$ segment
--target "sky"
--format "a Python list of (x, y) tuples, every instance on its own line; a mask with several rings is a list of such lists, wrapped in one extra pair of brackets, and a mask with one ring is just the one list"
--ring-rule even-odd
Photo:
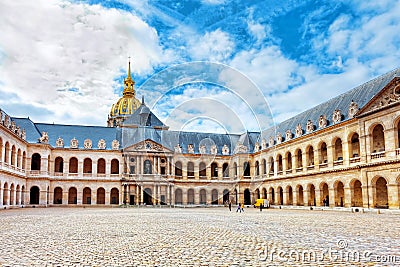
[(174, 130), (229, 132), (258, 131), (280, 122), (400, 66), (400, 1), (394, 0), (369, 1), (365, 0), (344, 1), (274, 0), (259, 1), (227, 0), (182, 0), (178, 1), (112, 0), (65, 1), (60, 0), (1, 0), (0, 8), (0, 108), (13, 117), (28, 117), (35, 122), (105, 126), (111, 106), (121, 97), (129, 56), (138, 99), (142, 96), (157, 116)]

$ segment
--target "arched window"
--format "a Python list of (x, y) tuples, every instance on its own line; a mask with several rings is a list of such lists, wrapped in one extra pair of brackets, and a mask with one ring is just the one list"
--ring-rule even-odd
[(194, 178), (194, 163), (192, 162), (188, 162), (187, 165), (187, 174), (188, 178)]
[(194, 191), (193, 189), (189, 189), (187, 193), (187, 204), (194, 204)]
[(314, 150), (312, 146), (309, 146), (307, 152), (307, 166), (314, 166)]
[(223, 166), (223, 177), (229, 177), (229, 167), (228, 163), (224, 163)]
[(32, 156), (31, 163), (31, 170), (40, 170), (41, 166), (41, 158), (40, 154), (36, 153), (35, 152)]
[(178, 188), (178, 189), (175, 190), (175, 204), (180, 204), (184, 203), (182, 201), (182, 190)]
[(11, 165), (15, 166), (16, 164), (16, 148), (13, 144), (11, 151)]
[(236, 177), (238, 173), (237, 167), (237, 163), (235, 161), (234, 166), (234, 176)]
[(85, 158), (84, 160), (83, 173), (92, 173), (92, 160), (89, 158)]
[(218, 177), (218, 167), (217, 163), (213, 162), (211, 165), (211, 177)]
[(146, 160), (145, 160), (143, 164), (144, 164), (144, 174), (152, 174), (152, 164), (150, 160), (148, 159)]
[(210, 203), (213, 205), (218, 205), (218, 191), (217, 189), (213, 189), (211, 193), (212, 198), (212, 202)]
[(101, 158), (99, 160), (98, 158), (97, 167), (97, 173), (100, 174), (105, 174), (106, 166), (106, 164), (105, 159)]
[(302, 153), (301, 149), (298, 149), (296, 152), (296, 168), (298, 169), (303, 167), (303, 164)]
[(274, 173), (274, 161), (273, 157), (270, 157), (269, 160), (269, 172), (272, 176)]
[(247, 161), (246, 160), (243, 164), (243, 175), (248, 177), (249, 175), (250, 177), (250, 163)]
[(1, 137), (0, 139), (0, 161), (4, 160), (3, 159), (3, 141)]
[(292, 157), (291, 152), (288, 152), (286, 156), (287, 168), (285, 169), (289, 170), (292, 170)]
[(259, 161), (256, 161), (255, 164), (255, 173), (257, 177), (258, 175), (259, 177), (260, 173)]
[(201, 189), (200, 192), (200, 204), (205, 204), (207, 203), (206, 196), (206, 191), (205, 189)]
[(111, 174), (119, 174), (119, 160), (117, 159), (112, 159), (111, 162)]
[(384, 136), (384, 130), (382, 125), (379, 124), (375, 126), (372, 132), (372, 153), (382, 152), (385, 151)]
[(262, 161), (262, 170), (263, 174), (266, 174), (267, 170), (266, 161), (264, 158)]
[(206, 164), (204, 162), (200, 162), (199, 167), (199, 176), (202, 177), (206, 177)]
[(351, 138), (350, 157), (352, 158), (356, 158), (360, 157), (360, 152), (359, 135), (356, 133), (354, 133)]
[(9, 156), (10, 158), (9, 152), (10, 154), (10, 146), (8, 142), (6, 142), (5, 145), (5, 149), (4, 160), (6, 163), (10, 163), (10, 159)]
[(327, 146), (325, 142), (323, 142), (320, 146), (320, 154), (319, 156), (320, 164), (326, 164), (328, 162), (327, 153)]
[(180, 176), (181, 178), (182, 174), (182, 163), (179, 161), (178, 160), (175, 164), (175, 176)]
[(26, 153), (24, 150), (22, 157), (22, 169), (24, 169), (25, 171), (26, 167)]
[(334, 157), (335, 161), (343, 161), (343, 155), (342, 146), (342, 142), (340, 138), (337, 138), (335, 142), (334, 149)]
[(56, 157), (54, 165), (54, 172), (57, 173), (63, 173), (63, 163), (64, 165), (63, 158), (61, 157)]
[(21, 167), (22, 159), (22, 153), (20, 149), (18, 149), (17, 156), (17, 160), (16, 164), (17, 162), (17, 167), (19, 168)]
[(73, 157), (71, 159), (70, 157), (69, 166), (69, 173), (77, 173), (78, 171), (78, 162), (77, 158)]
[(278, 172), (282, 172), (283, 170), (283, 163), (282, 156), (279, 154), (277, 157), (278, 163), (277, 161), (278, 165)]

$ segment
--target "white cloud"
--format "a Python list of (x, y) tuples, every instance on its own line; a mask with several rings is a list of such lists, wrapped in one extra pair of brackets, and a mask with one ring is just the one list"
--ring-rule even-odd
[[(56, 0), (34, 1), (1, 1), (0, 6), (0, 47), (4, 58), (0, 66), (0, 72), (1, 90), (16, 93), (22, 102), (54, 111), (55, 117), (51, 120), (60, 123), (79, 123), (104, 125), (111, 105), (118, 97), (113, 93), (115, 84), (114, 79), (121, 74), (119, 69), (126, 69), (128, 55), (133, 57), (132, 68), (133, 73), (153, 73), (153, 66), (172, 60), (171, 54), (160, 47), (157, 32), (138, 17), (126, 12), (114, 9), (107, 9), (97, 5), (76, 4)], [(37, 121), (41, 121), (45, 116), (32, 118)], [(78, 90), (69, 91), (70, 87)]]
[(213, 5), (217, 5), (224, 4), (226, 0), (201, 0), (203, 4)]

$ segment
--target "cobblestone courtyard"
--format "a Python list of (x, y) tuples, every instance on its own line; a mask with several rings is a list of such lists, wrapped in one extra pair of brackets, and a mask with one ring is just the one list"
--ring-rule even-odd
[(229, 212), (227, 208), (126, 208), (55, 208), (41, 209), (37, 208), (0, 211), (0, 266), (302, 266), (306, 265), (319, 266), (400, 266), (400, 215), (324, 211), (266, 210), (262, 211), (248, 207), (244, 213)]

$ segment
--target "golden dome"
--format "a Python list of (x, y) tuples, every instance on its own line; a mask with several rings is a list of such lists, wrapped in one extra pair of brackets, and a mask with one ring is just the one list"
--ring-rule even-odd
[(123, 96), (114, 104), (112, 106), (110, 113), (110, 118), (115, 117), (133, 114), (136, 109), (141, 105), (141, 102), (137, 99), (135, 98), (135, 94), (134, 85), (135, 83), (131, 76), (130, 66), (130, 62), (129, 60), (128, 71), (128, 76), (124, 81), (124, 87)]

